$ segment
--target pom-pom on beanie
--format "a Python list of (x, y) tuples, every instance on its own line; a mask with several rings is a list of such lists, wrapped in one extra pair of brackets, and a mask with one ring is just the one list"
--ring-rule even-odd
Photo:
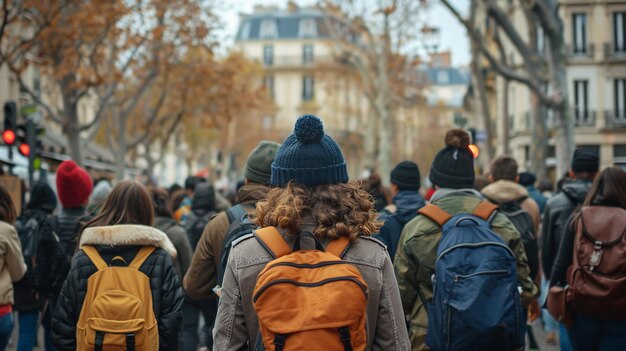
[(470, 137), (468, 133), (461, 129), (452, 129), (446, 133), (445, 140), (446, 147), (438, 153), (433, 161), (430, 172), (430, 179), (433, 184), (440, 187), (456, 189), (473, 188), (475, 178), (473, 154), (469, 148), (470, 141)]
[(420, 174), (419, 170), (418, 165), (411, 161), (403, 161), (398, 164), (391, 172), (391, 183), (395, 184), (401, 192), (405, 190), (410, 191), (412, 190), (418, 191), (420, 187)]
[(348, 176), (346, 164), (340, 148), (332, 138), (324, 133), (322, 121), (318, 117), (311, 115), (303, 115), (296, 121), (293, 133), (287, 137), (277, 152), (271, 168), (271, 186), (285, 187), (291, 180), (298, 184), (312, 187), (325, 184), (344, 183), (348, 182)]
[(72, 160), (66, 160), (61, 163), (56, 173), (56, 183), (58, 196), (61, 203), (64, 208), (77, 208), (87, 205), (89, 198), (93, 188), (93, 182), (87, 171), (80, 167)]

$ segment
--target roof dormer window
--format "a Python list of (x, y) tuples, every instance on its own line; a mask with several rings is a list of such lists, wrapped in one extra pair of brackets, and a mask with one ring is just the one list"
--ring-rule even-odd
[(259, 35), (261, 39), (273, 39), (278, 37), (278, 30), (276, 21), (273, 19), (265, 19), (261, 21), (260, 26), (260, 31)]
[(306, 19), (301, 19), (299, 22), (299, 29), (298, 36), (302, 38), (308, 38), (317, 37), (317, 25), (315, 19), (311, 18), (304, 18)]
[(241, 27), (240, 38), (241, 40), (245, 40), (249, 39), (250, 33), (250, 21), (245, 21), (243, 24), (242, 29)]

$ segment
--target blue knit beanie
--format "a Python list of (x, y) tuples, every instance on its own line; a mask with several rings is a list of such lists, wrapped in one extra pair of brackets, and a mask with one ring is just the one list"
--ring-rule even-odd
[(344, 183), (348, 181), (347, 167), (340, 148), (332, 138), (324, 133), (322, 121), (318, 117), (311, 115), (303, 115), (296, 121), (293, 133), (286, 139), (278, 150), (271, 168), (271, 185), (283, 187), (293, 180), (297, 184), (304, 185), (312, 187), (325, 184)]

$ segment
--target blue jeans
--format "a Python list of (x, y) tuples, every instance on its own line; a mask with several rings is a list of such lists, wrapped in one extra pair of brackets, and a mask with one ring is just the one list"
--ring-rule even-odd
[(626, 321), (605, 321), (592, 319), (577, 315), (574, 318), (574, 324), (573, 328), (569, 330), (570, 339), (575, 351), (619, 351), (626, 350)]
[(17, 351), (32, 351), (36, 342), (39, 311), (29, 311), (27, 312), (18, 312), (18, 323), (19, 327), (18, 346)]
[(573, 351), (572, 342), (571, 342), (569, 333), (567, 329), (564, 324), (559, 324), (559, 338), (560, 350), (563, 351)]
[(8, 345), (12, 332), (14, 324), (13, 313), (8, 313), (7, 315), (0, 317), (0, 351), (4, 351)]
[[(559, 329), (558, 323), (551, 315), (546, 308), (542, 308), (541, 313), (542, 318), (544, 323), (544, 330), (549, 333), (551, 332), (555, 332)], [(541, 294), (539, 302), (540, 306), (544, 306), (546, 302), (549, 289), (549, 281), (542, 276), (541, 289)]]

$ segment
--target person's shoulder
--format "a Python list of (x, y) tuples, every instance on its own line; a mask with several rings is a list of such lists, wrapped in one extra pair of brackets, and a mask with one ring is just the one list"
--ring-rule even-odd
[(246, 234), (232, 242), (232, 246), (230, 255), (234, 255), (234, 261), (237, 268), (244, 268), (250, 266), (268, 262), (272, 260), (273, 258), (265, 247), (256, 238), (253, 233), (249, 234)]
[(348, 250), (343, 258), (348, 261), (381, 269), (384, 266), (385, 258), (388, 255), (386, 245), (372, 236), (360, 235), (352, 242)]
[(15, 227), (9, 223), (2, 221), (0, 221), (0, 232), (5, 233), (11, 233), (15, 232)]

